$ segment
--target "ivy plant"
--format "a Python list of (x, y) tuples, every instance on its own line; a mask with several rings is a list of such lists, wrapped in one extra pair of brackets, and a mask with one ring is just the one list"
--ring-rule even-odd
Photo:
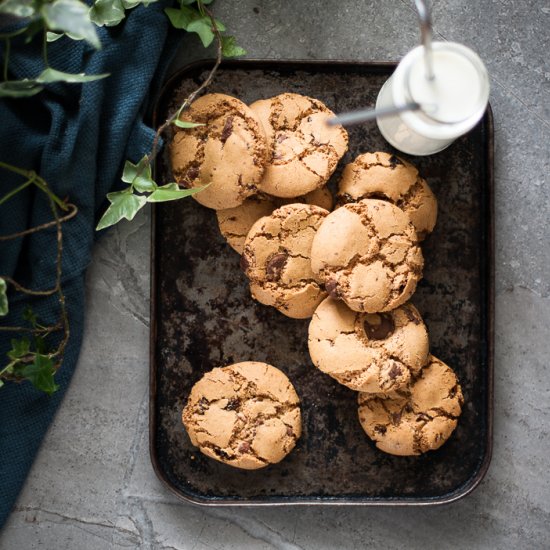
[[(68, 73), (60, 71), (51, 66), (48, 59), (48, 45), (59, 40), (84, 40), (91, 48), (100, 49), (102, 44), (96, 27), (114, 27), (126, 18), (128, 11), (141, 4), (148, 6), (158, 0), (96, 0), (89, 6), (80, 0), (0, 0), (0, 17), (9, 15), (9, 27), (0, 28), (0, 42), (3, 60), (0, 77), (0, 98), (7, 97), (13, 98), (35, 96), (51, 83), (81, 84), (108, 77), (107, 73), (100, 74)], [(59, 389), (53, 377), (63, 360), (65, 347), (70, 336), (69, 323), (61, 280), (62, 260), (62, 224), (78, 214), (76, 206), (57, 197), (38, 174), (0, 161), (0, 168), (12, 171), (27, 179), (0, 199), (0, 205), (30, 185), (34, 185), (48, 196), (55, 220), (3, 238), (19, 238), (26, 234), (56, 226), (58, 231), (56, 282), (51, 290), (29, 290), (6, 275), (0, 277), (0, 316), (8, 315), (9, 308), (7, 291), (9, 284), (18, 291), (31, 296), (57, 295), (60, 308), (60, 319), (55, 325), (47, 326), (41, 324), (31, 309), (27, 308), (23, 315), (24, 323), (20, 326), (0, 326), (2, 330), (25, 335), (12, 339), (5, 366), (0, 368), (0, 387), (4, 385), (4, 380), (29, 381), (37, 388), (49, 394)], [(196, 34), (205, 47), (217, 41), (217, 56), (215, 64), (207, 78), (182, 104), (157, 131), (151, 152), (135, 164), (126, 160), (121, 179), (127, 186), (122, 190), (106, 195), (110, 204), (97, 226), (98, 230), (111, 226), (123, 219), (132, 220), (138, 211), (148, 203), (171, 201), (180, 199), (201, 191), (205, 187), (184, 189), (173, 183), (158, 185), (152, 177), (151, 164), (157, 153), (157, 146), (163, 131), (173, 124), (184, 129), (194, 128), (200, 124), (180, 120), (180, 115), (191, 103), (198, 93), (209, 85), (223, 57), (233, 57), (247, 53), (238, 46), (234, 37), (225, 35), (225, 26), (213, 16), (207, 7), (213, 0), (179, 0), (175, 5), (164, 10), (173, 27)], [(12, 47), (26, 47), (37, 35), (41, 35), (43, 68), (39, 74), (19, 79), (10, 78), (9, 64)], [(48, 340), (52, 334), (59, 331), (64, 332), (55, 346), (49, 346)]]

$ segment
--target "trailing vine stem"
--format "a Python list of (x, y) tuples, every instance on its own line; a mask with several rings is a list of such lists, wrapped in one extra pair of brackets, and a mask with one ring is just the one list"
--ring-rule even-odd
[[(51, 191), (45, 180), (32, 171), (17, 167), (5, 162), (0, 161), (0, 167), (27, 178), (25, 182), (0, 199), (1, 205), (23, 189), (33, 184), (39, 189), (46, 194), (54, 220), (29, 229), (8, 235), (0, 236), (0, 241), (13, 240), (45, 229), (54, 226), (56, 227), (56, 258), (55, 281), (53, 288), (46, 290), (36, 290), (27, 288), (8, 276), (1, 276), (6, 282), (10, 284), (19, 292), (32, 296), (48, 296), (56, 294), (60, 310), (60, 317), (58, 322), (49, 326), (36, 326), (32, 328), (17, 326), (0, 326), (0, 331), (15, 332), (26, 332), (44, 337), (56, 331), (63, 330), (63, 335), (56, 349), (49, 353), (43, 354), (50, 359), (55, 359), (55, 366), (56, 370), (61, 365), (70, 335), (70, 327), (65, 298), (62, 286), (62, 265), (63, 237), (62, 224), (77, 215), (78, 209), (74, 204), (64, 202)], [(32, 362), (35, 353), (30, 352), (24, 357), (20, 358), (21, 363)], [(6, 372), (11, 365), (0, 369), (0, 376), (11, 378)], [(64, 217), (59, 215), (58, 208), (67, 213)]]
[[(12, 234), (5, 236), (0, 236), (0, 242), (2, 241), (11, 240), (15, 238), (22, 237), (29, 234), (35, 233), (42, 230), (56, 225), (56, 221), (55, 220), (42, 224), (17, 233)], [(73, 218), (78, 212), (78, 208), (74, 204), (70, 203), (65, 203), (69, 210), (69, 213), (64, 216), (60, 218), (60, 222), (63, 223)]]
[(190, 104), (192, 103), (198, 94), (210, 85), (221, 63), (223, 56), (223, 45), (221, 33), (217, 27), (215, 20), (211, 11), (205, 7), (203, 3), (199, 1), (198, 4), (200, 12), (205, 13), (210, 19), (212, 27), (216, 40), (217, 47), (216, 54), (216, 60), (206, 79), (202, 82), (200, 86), (186, 97), (181, 106), (170, 115), (168, 117), (162, 125), (157, 128), (153, 141), (151, 151), (147, 156), (147, 163), (145, 163), (144, 168), (151, 165), (158, 153), (158, 144), (161, 136)]

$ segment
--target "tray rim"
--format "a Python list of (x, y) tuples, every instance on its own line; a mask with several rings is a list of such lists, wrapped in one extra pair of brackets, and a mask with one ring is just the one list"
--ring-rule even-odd
[[(485, 454), (480, 465), (466, 483), (450, 492), (440, 496), (424, 498), (384, 497), (330, 497), (280, 497), (280, 501), (263, 499), (249, 500), (226, 497), (199, 497), (194, 494), (186, 493), (173, 485), (160, 464), (156, 451), (156, 422), (157, 368), (155, 355), (157, 334), (156, 297), (157, 262), (156, 239), (157, 205), (153, 203), (151, 212), (150, 263), (150, 319), (149, 342), (149, 453), (154, 472), (163, 485), (181, 501), (205, 507), (269, 507), (314, 505), (319, 506), (429, 506), (449, 504), (458, 501), (473, 492), (485, 477), (491, 463), (493, 447), (494, 399), (494, 324), (495, 302), (495, 234), (494, 211), (494, 118), (491, 105), (489, 102), (484, 116), (487, 132), (487, 146), (484, 152), (486, 170), (487, 198), (486, 211), (482, 214), (486, 221), (486, 241), (485, 245), (487, 290), (486, 300), (487, 370), (487, 392), (485, 401), (487, 429), (485, 441)], [(286, 69), (305, 70), (309, 68), (344, 69), (379, 69), (382, 74), (396, 68), (397, 61), (370, 61), (338, 60), (278, 59), (249, 58), (222, 61), (220, 69), (277, 69), (284, 65)], [(160, 101), (175, 81), (179, 80), (188, 72), (201, 68), (206, 69), (216, 61), (212, 59), (200, 59), (187, 64), (175, 71), (164, 83), (154, 101), (153, 128), (157, 127)], [(156, 171), (156, 163), (152, 170)]]

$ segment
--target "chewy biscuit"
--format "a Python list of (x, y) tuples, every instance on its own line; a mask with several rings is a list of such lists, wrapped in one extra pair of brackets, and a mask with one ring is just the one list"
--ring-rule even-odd
[(418, 374), (427, 361), (429, 346), (427, 330), (417, 309), (411, 304), (406, 304), (386, 313), (369, 314), (352, 311), (341, 301), (327, 297), (314, 312), (309, 328), (309, 352), (315, 366), (341, 383), (356, 391), (375, 393), (385, 393), (408, 387), (411, 378)]
[(328, 212), (318, 206), (302, 204), (290, 204), (277, 209), (269, 216), (262, 218), (255, 223), (248, 234), (241, 259), (241, 267), (249, 279), (252, 296), (261, 303), (275, 307), (282, 313), (293, 318), (310, 318), (316, 307), (327, 296), (320, 282), (311, 269), (310, 251), (314, 235)]
[(248, 198), (240, 206), (216, 211), (220, 231), (232, 248), (240, 254), (242, 254), (246, 237), (254, 223), (263, 216), (268, 216), (277, 208), (284, 204), (299, 203), (304, 203), (316, 205), (329, 211), (332, 210), (333, 202), (332, 194), (325, 186), (302, 196), (291, 199), (282, 199), (265, 195), (259, 195)]
[(250, 106), (261, 122), (265, 132), (270, 154), (264, 175), (258, 187), (260, 191), (277, 197), (290, 198), (305, 194), (325, 184), (336, 168), (338, 162), (347, 150), (348, 138), (346, 130), (340, 126), (329, 127), (325, 121), (334, 114), (321, 101), (293, 93), (285, 93), (269, 99), (256, 101)]
[(389, 311), (406, 302), (415, 291), (417, 283), (422, 278), (423, 258), (414, 227), (405, 213), (391, 203), (375, 199), (366, 199), (355, 203), (344, 205), (328, 215), (314, 237), (311, 252), (312, 270), (325, 284), (326, 291), (333, 297), (341, 299), (354, 311), (373, 313)]
[(419, 174), (417, 169), (413, 165), (394, 155), (382, 152), (360, 154), (355, 160), (344, 168), (339, 185), (338, 200), (339, 204), (354, 202), (367, 198), (377, 198), (391, 202), (407, 213), (416, 229), (419, 240), (423, 240), (434, 228), (437, 217), (437, 200), (427, 183)]
[(271, 365), (257, 362), (242, 362), (208, 372), (194, 385), (182, 414), (182, 421), (193, 444), (209, 457), (234, 467), (245, 469), (258, 469), (281, 461), (294, 447), (301, 434), (301, 415), (298, 396), (285, 374)]
[(267, 158), (266, 138), (255, 114), (241, 100), (222, 94), (208, 94), (198, 99), (180, 116), (181, 120), (204, 124), (194, 128), (184, 129), (176, 128), (169, 150), (173, 174), (176, 182), (188, 188), (209, 186), (192, 196), (199, 203), (209, 208), (218, 209), (234, 207), (240, 204), (248, 197), (257, 193), (257, 185), (262, 178)]
[(456, 427), (458, 418), (462, 412), (463, 394), (456, 376), (452, 369), (435, 357), (430, 355), (427, 363), (411, 386), (409, 392), (399, 392), (391, 397), (381, 397), (366, 393), (359, 393), (359, 419), (363, 428), (379, 449), (387, 453), (404, 456), (417, 455), (439, 448), (450, 436)]

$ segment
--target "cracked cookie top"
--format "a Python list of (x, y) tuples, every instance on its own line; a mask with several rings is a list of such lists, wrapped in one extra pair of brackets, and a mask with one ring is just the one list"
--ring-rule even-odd
[(217, 209), (239, 206), (247, 197), (257, 193), (257, 185), (262, 177), (267, 159), (266, 139), (262, 128), (256, 116), (249, 107), (236, 98), (222, 94), (207, 94), (196, 100), (189, 109), (180, 115), (180, 120), (204, 125), (187, 129), (175, 128), (169, 149), (173, 175), (177, 183), (187, 188), (199, 187), (207, 185), (209, 187), (191, 196), (201, 204), (210, 208)]
[(381, 397), (366, 393), (359, 393), (359, 419), (363, 428), (379, 449), (387, 453), (404, 456), (418, 455), (428, 451), (438, 449), (450, 436), (457, 424), (457, 420), (462, 411), (463, 399), (462, 391), (454, 371), (440, 360), (430, 354), (427, 364), (411, 385), (409, 392), (398, 392), (390, 397)]
[(418, 374), (426, 363), (429, 349), (427, 329), (417, 309), (410, 302), (389, 312), (369, 314), (352, 311), (343, 302), (327, 297), (314, 312), (309, 328), (309, 352), (314, 365), (322, 371), (353, 390), (381, 394), (407, 388), (412, 377)]
[(312, 269), (325, 284), (326, 291), (333, 297), (341, 299), (354, 311), (373, 313), (389, 311), (406, 302), (414, 293), (417, 283), (422, 278), (423, 258), (415, 230), (408, 216), (399, 208), (388, 202), (375, 199), (365, 199), (356, 203), (347, 204), (328, 215), (314, 237), (311, 252)]
[(231, 247), (240, 254), (242, 254), (246, 237), (251, 228), (257, 220), (264, 216), (268, 216), (277, 208), (285, 204), (298, 203), (314, 204), (329, 211), (332, 210), (333, 202), (332, 194), (327, 187), (322, 187), (302, 196), (291, 199), (283, 199), (266, 195), (259, 195), (248, 198), (240, 206), (216, 211), (217, 218), (220, 231)]
[(287, 316), (294, 318), (307, 318), (311, 316), (320, 302), (324, 299), (326, 293), (319, 280), (312, 271), (310, 255), (313, 238), (322, 221), (328, 215), (328, 211), (314, 205), (302, 204), (289, 204), (276, 209), (271, 215), (259, 219), (253, 226), (247, 236), (241, 260), (241, 267), (249, 279), (252, 296), (261, 303), (272, 306)]
[(329, 126), (324, 122), (335, 114), (318, 100), (292, 93), (285, 93), (269, 99), (256, 101), (250, 106), (262, 123), (267, 139), (270, 154), (264, 175), (259, 185), (261, 191), (278, 197), (289, 198), (305, 194), (325, 184), (336, 168), (338, 162), (347, 150), (348, 138), (346, 130), (340, 126)]
[(416, 167), (397, 156), (382, 152), (360, 154), (355, 160), (344, 168), (339, 184), (338, 201), (340, 205), (361, 200), (367, 198), (377, 198), (391, 202), (408, 214), (417, 232), (418, 239), (423, 240), (434, 228), (437, 217), (437, 201), (435, 196), (425, 180), (421, 178)]
[(269, 364), (249, 361), (213, 369), (202, 377), (193, 387), (182, 413), (182, 420), (193, 445), (198, 446), (201, 452), (214, 459), (234, 467), (245, 469), (258, 469), (281, 461), (294, 447), (301, 434), (301, 423), (300, 400), (292, 385), (284, 373)]

